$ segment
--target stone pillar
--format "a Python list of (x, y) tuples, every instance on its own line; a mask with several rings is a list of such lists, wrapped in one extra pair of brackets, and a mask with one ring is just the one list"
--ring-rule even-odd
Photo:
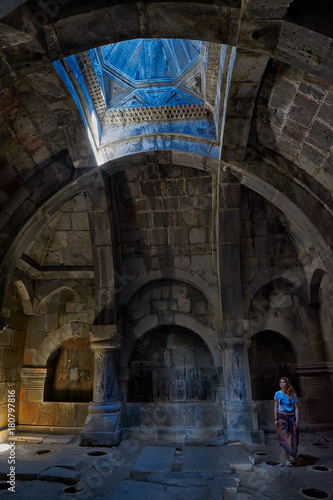
[(88, 213), (94, 260), (95, 282), (95, 320), (90, 332), (91, 347), (94, 353), (94, 369), (93, 400), (90, 404), (84, 430), (81, 436), (81, 444), (88, 446), (111, 446), (118, 445), (121, 439), (120, 419), (121, 415), (118, 393), (118, 359), (121, 343), (116, 324), (116, 315), (117, 307), (115, 281), (115, 258), (114, 229), (111, 223), (110, 212), (113, 208), (109, 204), (108, 190), (101, 172), (94, 174), (95, 181), (92, 185), (91, 189), (86, 191), (86, 201)]
[[(234, 337), (230, 338), (225, 338), (220, 342), (223, 350), (223, 359), (225, 383), (224, 386), (224, 399), (222, 403), (224, 422), (224, 434), (225, 442), (235, 441), (239, 440), (264, 443), (264, 435), (263, 431), (259, 430), (256, 406), (252, 399), (249, 374), (247, 350), (249, 346), (247, 341), (239, 337)], [(227, 323), (224, 328), (231, 327)]]
[(122, 430), (120, 424), (121, 411), (120, 404), (118, 400), (118, 357), (121, 344), (116, 325), (93, 325), (91, 328), (91, 347), (94, 353), (94, 370), (93, 393), (93, 402), (90, 403), (84, 430), (81, 435), (81, 444), (87, 446), (115, 446), (120, 443)]
[(222, 314), (222, 321), (220, 327), (220, 343), (222, 350), (224, 381), (224, 397), (222, 403), (222, 407), (224, 422), (224, 434), (225, 442), (240, 440), (255, 442), (263, 442), (264, 437), (263, 432), (258, 429), (258, 422), (255, 404), (251, 397), (251, 391), (246, 342), (247, 322), (244, 318), (240, 261), (240, 212), (241, 186), (237, 180), (229, 174), (223, 174), (225, 179), (219, 181), (218, 208), (218, 227), (217, 240), (219, 252), (218, 262), (220, 295)]

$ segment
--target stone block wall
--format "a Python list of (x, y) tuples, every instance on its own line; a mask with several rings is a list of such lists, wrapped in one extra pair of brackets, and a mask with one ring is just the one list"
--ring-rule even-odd
[(207, 441), (221, 437), (223, 424), (221, 406), (216, 402), (186, 402), (181, 403), (122, 403), (122, 422), (125, 437), (134, 437), (140, 440), (148, 440), (157, 439), (161, 441), (179, 442), (202, 441)]
[(83, 337), (70, 339), (63, 343), (57, 351), (57, 355), (48, 360), (48, 367), (52, 366), (52, 374), (48, 378), (47, 382), (44, 389), (44, 401), (79, 402), (88, 402), (92, 400), (93, 359), (93, 355), (88, 340)]
[(75, 427), (83, 428), (88, 411), (88, 403), (51, 402), (21, 401), (18, 414), (19, 430), (27, 429), (33, 432), (53, 432), (57, 427), (65, 433), (76, 433)]
[(38, 270), (43, 271), (50, 271), (59, 266), (64, 266), (68, 269), (73, 266), (77, 268), (82, 267), (91, 267), (93, 264), (92, 247), (86, 201), (82, 192), (61, 206), (54, 216), (43, 225), (38, 233), (25, 250), (24, 259)]
[(0, 332), (0, 403), (2, 410), (0, 414), (0, 433), (5, 432), (8, 428), (8, 390), (15, 390), (15, 413), (13, 413), (17, 422), (18, 416), (21, 379), (21, 369), (23, 362), (24, 349), (26, 332), (27, 319), (24, 313), (22, 301), (16, 286), (12, 285), (7, 292), (2, 313), (7, 319), (8, 325), (4, 330)]
[(282, 224), (280, 215), (276, 211), (264, 198), (252, 191), (243, 188), (243, 193), (241, 205), (241, 261), (242, 279), (246, 309), (249, 301), (262, 283), (269, 281), (278, 274), (294, 268), (302, 268), (294, 246), (285, 228)]
[(174, 270), (184, 271), (202, 278), (210, 285), (216, 286), (216, 271), (212, 257), (213, 232), (212, 189), (212, 174), (189, 168), (167, 165), (160, 165), (137, 168), (114, 174), (114, 187), (119, 228), (119, 243), (122, 255), (122, 267), (121, 274), (126, 278), (126, 284), (137, 277), (151, 271)]
[(200, 401), (209, 400), (214, 401), (216, 397), (215, 385), (221, 382), (221, 375), (216, 368), (211, 354), (207, 346), (200, 337), (189, 330), (169, 325), (171, 326), (160, 327), (151, 331), (140, 339), (132, 354), (130, 364), (130, 375), (128, 401), (133, 402), (161, 402)]
[(332, 173), (331, 173), (333, 126), (331, 107), (333, 100), (333, 89), (328, 83), (318, 77), (312, 76), (301, 70), (287, 64), (274, 62), (271, 66), (269, 74), (261, 91), (258, 109), (259, 143), (280, 152), (286, 158), (294, 162), (308, 173), (315, 174), (317, 180), (325, 185), (332, 183)]
[[(36, 290), (36, 297), (40, 298), (41, 302), (38, 315), (32, 316), (29, 320), (25, 350), (25, 358), (24, 360), (26, 365), (34, 365), (37, 356), (42, 356), (43, 360), (42, 364), (47, 362), (48, 357), (52, 354), (59, 348), (61, 343), (66, 340), (73, 334), (70, 327), (71, 323), (76, 323), (84, 325), (89, 325), (91, 321), (91, 312), (80, 294), (86, 287), (80, 287), (78, 291), (74, 291), (72, 287), (78, 286), (76, 282), (62, 280), (59, 289), (55, 288), (52, 283), (51, 293), (49, 287), (50, 283), (43, 281), (38, 282)], [(46, 353), (43, 357), (43, 349)]]
[(173, 315), (178, 313), (182, 313), (196, 318), (206, 324), (212, 326), (214, 322), (214, 316), (212, 306), (205, 296), (195, 287), (189, 284), (176, 280), (163, 279), (165, 280), (157, 280), (141, 288), (138, 292), (126, 306), (126, 330), (129, 331), (144, 317), (152, 315), (162, 316), (167, 313), (170, 315), (170, 322)]

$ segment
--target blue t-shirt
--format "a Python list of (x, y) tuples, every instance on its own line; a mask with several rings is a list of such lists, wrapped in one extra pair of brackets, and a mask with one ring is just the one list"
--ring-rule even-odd
[(294, 394), (293, 398), (289, 399), (288, 395), (284, 394), (283, 393), (282, 391), (278, 391), (275, 393), (274, 400), (279, 402), (278, 403), (278, 410), (281, 411), (288, 412), (292, 412), (294, 409), (294, 402), (298, 403), (298, 399), (296, 394)]

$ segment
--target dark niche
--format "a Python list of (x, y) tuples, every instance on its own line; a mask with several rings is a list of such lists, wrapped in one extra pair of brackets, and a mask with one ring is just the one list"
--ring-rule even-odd
[(173, 326), (163, 326), (149, 332), (139, 340), (132, 354), (130, 365), (130, 375), (128, 397), (129, 402), (158, 402), (203, 401), (214, 401), (217, 374), (210, 351), (204, 341), (195, 333), (185, 328)]

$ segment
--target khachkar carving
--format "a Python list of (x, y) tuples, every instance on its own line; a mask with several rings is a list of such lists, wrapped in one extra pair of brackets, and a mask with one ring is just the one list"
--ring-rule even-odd
[[(222, 348), (225, 383), (224, 396), (222, 403), (224, 426), (224, 434), (226, 442), (241, 440), (253, 442), (264, 442), (264, 437), (263, 433), (259, 428), (256, 407), (251, 395), (250, 379), (248, 366), (247, 349), (248, 348), (247, 341), (241, 337), (228, 337), (234, 326), (227, 322), (222, 322), (221, 326), (223, 330), (222, 335), (224, 338), (219, 342)], [(237, 326), (240, 330), (241, 324), (245, 321), (238, 321)]]
[(90, 404), (84, 430), (81, 435), (81, 444), (88, 446), (113, 446), (118, 445), (121, 439), (120, 414), (120, 404), (118, 400), (118, 358), (120, 347), (120, 338), (118, 334), (116, 325), (92, 325), (90, 335), (91, 347), (94, 352), (94, 369), (93, 400)]

